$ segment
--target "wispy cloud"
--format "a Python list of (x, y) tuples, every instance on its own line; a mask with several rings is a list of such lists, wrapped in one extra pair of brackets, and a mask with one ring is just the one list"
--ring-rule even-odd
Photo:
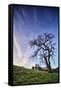
[[(36, 62), (36, 58), (35, 61), (29, 59), (29, 56), (31, 56), (33, 52), (32, 49), (31, 50), (28, 44), (30, 39), (31, 41), (32, 39), (37, 37), (38, 35), (43, 33), (45, 32), (49, 32), (53, 33), (55, 37), (55, 41), (56, 45), (55, 47), (57, 48), (55, 51), (56, 56), (55, 57), (56, 62), (55, 66), (59, 65), (58, 64), (57, 61), (58, 63), (58, 9), (56, 8), (46, 8), (42, 7), (44, 8), (40, 7), (36, 8), (37, 7), (28, 7), (30, 8), (23, 6), (25, 7), (20, 7), (16, 6), (14, 9), (13, 18), (13, 29), (14, 33), (13, 37), (14, 41), (13, 39), (14, 43), (13, 54), (14, 54), (13, 57), (13, 63), (16, 65), (21, 65), (26, 67), (30, 67), (36, 63), (39, 63), (39, 58)], [(53, 63), (52, 66), (54, 66)]]
[(13, 63), (16, 64), (20, 64), (18, 62), (20, 61), (22, 64), (21, 56), (22, 58), (21, 48), (20, 47), (16, 36), (14, 32), (14, 34), (13, 37), (14, 35), (13, 42), (14, 40), (13, 47), (13, 60), (14, 58)]
[[(25, 54), (23, 55), (22, 51), (21, 50), (21, 45), (19, 43), (16, 35), (14, 31), (14, 35), (12, 36), (14, 36), (13, 40), (14, 38), (13, 42), (14, 40), (13, 45), (13, 64), (16, 65), (22, 66), (26, 67), (31, 68), (32, 64), (33, 65), (35, 64), (31, 61), (29, 61), (29, 57), (31, 52), (29, 46), (27, 49)], [(30, 50), (30, 54), (29, 52)]]

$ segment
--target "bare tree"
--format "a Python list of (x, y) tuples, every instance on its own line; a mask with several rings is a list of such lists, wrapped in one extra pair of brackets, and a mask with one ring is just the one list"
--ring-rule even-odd
[[(51, 72), (51, 70), (52, 68), (51, 68), (51, 62), (54, 60), (52, 59), (54, 54), (54, 50), (55, 48), (54, 48), (55, 43), (53, 43), (54, 42), (53, 39), (54, 39), (54, 35), (52, 33), (44, 33), (43, 35), (39, 35), (37, 38), (30, 41), (30, 45), (31, 47), (36, 47), (36, 49), (33, 55), (32, 55), (32, 57), (36, 57), (36, 56), (39, 56), (40, 57), (40, 61), (42, 63), (42, 62), (45, 63), (45, 64), (48, 70)], [(52, 61), (51, 60), (52, 60)]]

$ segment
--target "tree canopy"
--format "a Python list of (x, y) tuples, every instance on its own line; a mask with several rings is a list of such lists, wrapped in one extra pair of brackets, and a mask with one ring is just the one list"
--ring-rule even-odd
[[(42, 36), (40, 33), (40, 36), (39, 34), (37, 38), (30, 41), (30, 46), (32, 47), (36, 47), (38, 49), (35, 50), (33, 55), (32, 56), (33, 58), (37, 56), (41, 57), (40, 58), (40, 62), (43, 63), (41, 62), (45, 63), (45, 64), (49, 71), (51, 71), (51, 63), (53, 60), (52, 57), (53, 59), (55, 47), (54, 46), (55, 44), (53, 38), (54, 40), (54, 35), (51, 33), (44, 33)], [(51, 60), (52, 60), (52, 61), (51, 61)]]

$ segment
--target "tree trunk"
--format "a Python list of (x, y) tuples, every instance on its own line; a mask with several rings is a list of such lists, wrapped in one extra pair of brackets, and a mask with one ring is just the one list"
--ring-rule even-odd
[(49, 72), (53, 71), (51, 69), (50, 57), (50, 51), (48, 49), (48, 68)]
[(52, 71), (51, 68), (50, 60), (49, 59), (49, 64), (47, 58), (45, 57), (44, 56), (45, 62), (49, 73), (50, 72)]
[(48, 65), (47, 67), (49, 72), (52, 72), (51, 65)]

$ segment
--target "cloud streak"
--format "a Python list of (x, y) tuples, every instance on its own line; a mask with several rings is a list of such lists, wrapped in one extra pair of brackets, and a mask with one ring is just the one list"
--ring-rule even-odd
[(51, 8), (45, 7), (41, 7), (35, 8), (37, 7), (31, 7), (31, 5), (28, 9), (27, 5), (25, 8), (25, 6), (21, 7), (23, 6), (15, 6), (13, 12), (14, 10), (13, 17), (14, 15), (13, 20), (13, 28), (14, 36), (13, 34), (14, 43), (13, 50), (14, 48), (13, 53), (14, 53), (13, 56), (13, 63), (16, 65), (21, 65), (26, 67), (30, 67), (36, 63), (39, 63), (39, 58), (37, 61), (35, 58), (35, 61), (29, 59), (29, 58), (32, 54), (33, 53), (32, 49), (30, 49), (29, 45), (29, 41), (35, 38), (40, 34), (42, 34), (46, 32), (48, 32), (53, 33), (55, 37), (55, 41), (56, 45), (55, 46), (57, 49), (55, 50), (55, 54), (56, 54), (54, 58), (56, 60), (56, 64), (54, 65), (52, 64), (53, 67), (58, 66), (58, 62), (57, 64), (58, 61), (58, 8)]
[[(17, 36), (15, 35), (15, 32), (13, 36), (14, 36), (14, 43), (13, 43), (13, 58), (14, 60), (13, 60), (13, 63), (14, 65), (20, 65), (20, 66), (24, 66), (25, 65), (27, 60), (24, 58), (23, 54), (22, 54), (21, 47), (18, 41)], [(25, 60), (24, 59), (25, 59)]]
[[(14, 33), (13, 37), (14, 35), (13, 42), (14, 40), (13, 45), (13, 64), (16, 65), (23, 66), (29, 68), (31, 68), (32, 64), (33, 65), (35, 64), (31, 61), (29, 61), (29, 57), (31, 52), (29, 46), (27, 49), (25, 54), (23, 55), (22, 51), (21, 50), (21, 45), (19, 43), (16, 35), (14, 31)], [(30, 50), (30, 54), (29, 52)], [(30, 63), (30, 64), (29, 65), (29, 63)]]

